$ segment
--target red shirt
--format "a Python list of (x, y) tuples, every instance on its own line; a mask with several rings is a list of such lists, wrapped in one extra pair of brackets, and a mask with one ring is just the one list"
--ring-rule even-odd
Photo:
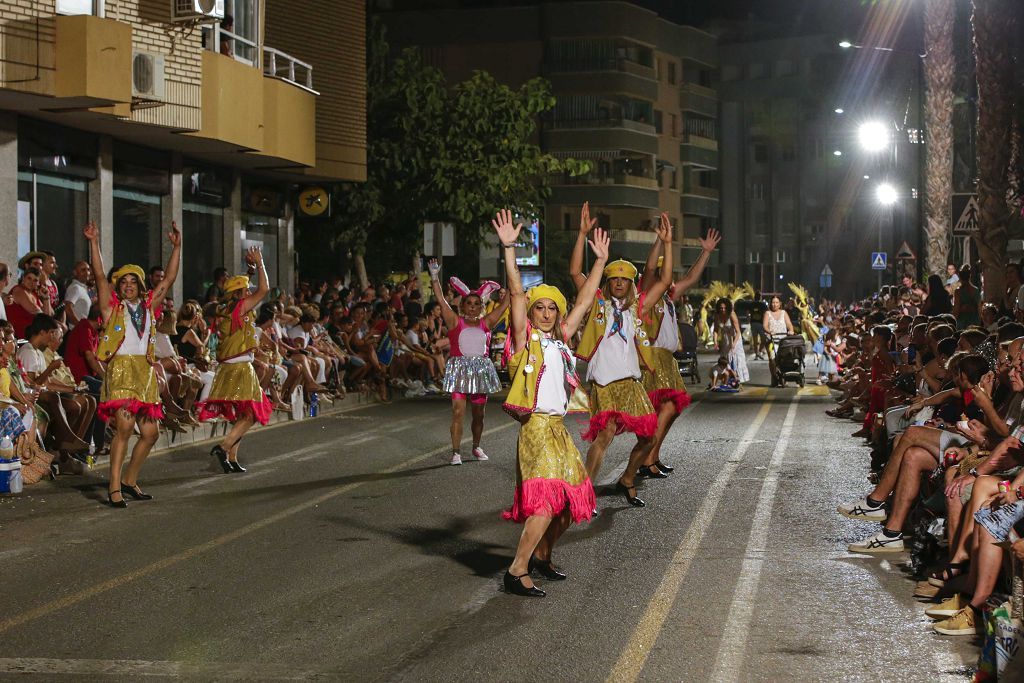
[(96, 352), (99, 338), (98, 331), (86, 320), (81, 320), (74, 327), (67, 337), (66, 342), (64, 359), (66, 364), (78, 382), (82, 381), (84, 377), (94, 375), (85, 358), (85, 351)]

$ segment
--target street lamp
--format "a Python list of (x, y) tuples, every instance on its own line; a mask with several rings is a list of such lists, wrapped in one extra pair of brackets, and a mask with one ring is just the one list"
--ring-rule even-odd
[(850, 41), (844, 40), (838, 43), (840, 48), (847, 49), (848, 49), (854, 46), (853, 45)]
[[(899, 195), (897, 189), (890, 183), (883, 182), (877, 186), (875, 191), (877, 200), (884, 209), (889, 218), (890, 227), (892, 227), (893, 206), (898, 199)], [(880, 216), (878, 223), (878, 252), (882, 252), (882, 221)], [(882, 284), (882, 271), (878, 269), (878, 290), (880, 291)]]
[(842, 114), (844, 113), (844, 109), (842, 108), (835, 108), (834, 111), (837, 114)]
[(857, 132), (858, 140), (860, 145), (865, 151), (872, 152), (879, 152), (885, 149), (890, 145), (891, 137), (888, 129), (885, 124), (877, 121), (868, 121), (860, 125)]

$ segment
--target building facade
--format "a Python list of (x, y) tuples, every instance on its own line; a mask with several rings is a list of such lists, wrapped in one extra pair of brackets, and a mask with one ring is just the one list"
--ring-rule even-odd
[(365, 10), (363, 2), (319, 0), (172, 0), (0, 0), (0, 261), (13, 265), (29, 249), (53, 250), (65, 274), (73, 262), (87, 256), (81, 228), (88, 220), (98, 223), (105, 262), (110, 265), (132, 262), (146, 267), (164, 262), (170, 250), (165, 235), (173, 222), (183, 231), (182, 275), (175, 287), (175, 300), (201, 295), (215, 266), (239, 269), (246, 245), (262, 245), (272, 284), (290, 287), (294, 278), (294, 223), (298, 190), (309, 185), (366, 179), (365, 86)]
[[(877, 283), (871, 267), (871, 254), (885, 251), (891, 268), (882, 281), (891, 282), (895, 255), (905, 240), (915, 253), (918, 249), (917, 216), (918, 158), (916, 57), (892, 59), (885, 68), (864, 68), (865, 51), (840, 48), (836, 36), (819, 35), (722, 43), (720, 50), (720, 68), (722, 183), (722, 219), (729, 236), (722, 244), (724, 262), (730, 263), (729, 279), (750, 282), (762, 291), (789, 294), (788, 282), (803, 284), (813, 293), (864, 294)], [(860, 148), (856, 129), (866, 121), (883, 121), (891, 137), (885, 152), (869, 154)], [(900, 192), (897, 203), (887, 208), (879, 205), (875, 191), (880, 183), (890, 183)], [(831, 291), (821, 289), (821, 274), (827, 265), (833, 274)], [(865, 72), (885, 75), (865, 80)]]
[[(554, 191), (546, 204), (543, 227), (547, 254), (564, 256), (564, 246), (574, 238), (582, 203), (588, 200), (602, 227), (610, 230), (617, 256), (644, 262), (652, 241), (651, 231), (661, 210), (670, 213), (681, 249), (676, 259), (677, 266), (693, 262), (693, 240), (709, 227), (718, 227), (718, 102), (715, 87), (718, 56), (715, 37), (690, 27), (677, 25), (627, 1), (554, 2), (517, 6), (461, 7), (461, 3), (377, 3), (393, 46), (418, 45), (428, 62), (442, 69), (452, 82), (467, 78), (476, 69), (483, 69), (513, 87), (540, 75), (550, 81), (557, 105), (542, 121), (539, 141), (543, 150), (557, 157), (588, 160), (592, 171), (580, 177), (561, 176), (550, 179)], [(500, 42), (483, 26), (502, 26)]]

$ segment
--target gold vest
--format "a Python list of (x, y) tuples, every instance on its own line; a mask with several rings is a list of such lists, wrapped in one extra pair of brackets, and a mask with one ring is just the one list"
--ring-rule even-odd
[[(112, 295), (116, 303), (112, 312), (104, 327), (103, 332), (99, 339), (96, 354), (98, 359), (102, 362), (107, 362), (113, 357), (124, 342), (126, 332), (125, 327), (126, 308), (123, 302), (114, 295)], [(140, 303), (147, 312), (149, 335), (146, 357), (150, 363), (156, 363), (155, 348), (155, 317), (151, 302), (152, 292)]]
[(673, 302), (666, 296), (656, 304), (652, 308), (649, 319), (641, 321), (641, 328), (646, 334), (645, 339), (650, 340), (652, 347), (657, 340), (661, 330), (662, 326), (669, 317), (668, 307), (673, 306)]
[(231, 303), (218, 307), (217, 326), (217, 332), (219, 339), (217, 350), (217, 359), (221, 362), (254, 352), (258, 347), (258, 341), (255, 322), (256, 316), (253, 310), (242, 316), (241, 309), (244, 301), (237, 301), (234, 310), (227, 310)]
[[(608, 320), (613, 314), (611, 308), (614, 304), (603, 299), (599, 296), (592, 306), (587, 318), (576, 352), (576, 356), (588, 362), (593, 358), (599, 345), (605, 338)], [(645, 321), (640, 318), (641, 302), (638, 298), (628, 309), (634, 318), (636, 329), (634, 341), (638, 350), (638, 354), (641, 364), (651, 371), (653, 367), (652, 357), (652, 344), (657, 335), (650, 337), (649, 326), (653, 321)]]
[[(542, 334), (536, 330), (528, 329), (527, 345), (508, 359), (507, 367), (512, 382), (503, 409), (514, 418), (520, 420), (535, 410), (542, 371), (550, 370), (544, 364), (544, 350), (541, 342)], [(574, 370), (566, 374), (567, 392), (570, 398), (570, 404), (567, 412), (590, 412), (584, 394), (578, 396), (582, 391), (579, 387), (579, 381)], [(574, 382), (569, 381), (570, 376)], [(573, 385), (575, 381), (575, 392)]]

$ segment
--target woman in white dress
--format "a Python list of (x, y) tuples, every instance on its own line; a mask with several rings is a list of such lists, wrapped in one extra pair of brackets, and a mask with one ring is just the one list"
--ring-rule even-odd
[[(783, 307), (781, 298), (774, 294), (769, 300), (769, 310), (765, 312), (763, 320), (764, 329), (769, 338), (773, 340), (778, 337), (794, 334), (794, 328), (788, 313)], [(769, 369), (772, 377), (775, 377), (774, 351), (769, 357)], [(776, 380), (773, 379), (773, 387)]]
[(749, 381), (749, 376), (742, 339), (742, 329), (730, 299), (723, 297), (717, 301), (715, 315), (715, 329), (718, 342), (720, 356), (725, 356), (729, 359), (729, 363), (741, 384)]

